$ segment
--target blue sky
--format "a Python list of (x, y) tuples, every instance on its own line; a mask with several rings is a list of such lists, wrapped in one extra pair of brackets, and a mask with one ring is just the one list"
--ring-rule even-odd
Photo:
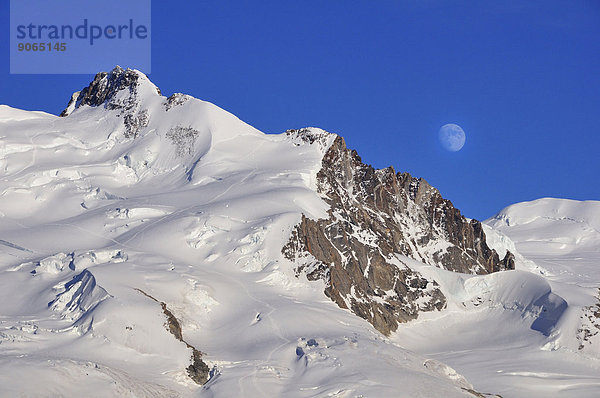
[[(152, 81), (167, 95), (180, 91), (217, 104), (266, 133), (307, 126), (317, 126), (344, 136), (349, 147), (357, 149), (365, 162), (379, 168), (391, 165), (398, 171), (407, 171), (432, 183), (467, 216), (484, 220), (511, 203), (548, 196), (600, 200), (600, 1), (505, 1), (265, 1), (195, 2), (187, 1), (152, 1)], [(8, 51), (9, 0), (0, 0), (0, 24), (4, 26), (0, 40), (0, 103), (20, 108), (58, 113), (66, 106), (72, 92), (87, 86), (93, 75), (10, 75)], [(456, 123), (464, 129), (468, 140), (460, 152), (446, 152), (438, 142), (438, 128), (447, 123)]]

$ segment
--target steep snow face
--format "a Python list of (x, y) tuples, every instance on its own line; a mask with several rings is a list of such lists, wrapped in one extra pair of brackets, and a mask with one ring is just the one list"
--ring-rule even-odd
[[(373, 330), (369, 324), (324, 298), (325, 284), (295, 277), (293, 264), (280, 253), (302, 215), (316, 219), (326, 217), (328, 206), (316, 192), (316, 178), (323, 156), (336, 137), (317, 128), (277, 135), (265, 135), (214, 105), (178, 93), (166, 99), (141, 72), (118, 69), (97, 75), (89, 87), (75, 94), (61, 117), (0, 107), (0, 125), (0, 287), (0, 395), (88, 395), (91, 388), (97, 396), (225, 396), (258, 397), (362, 396), (397, 397), (400, 391), (409, 396), (470, 396), (471, 385), (450, 368), (398, 347)], [(200, 388), (186, 371), (197, 354), (211, 367), (209, 382)], [(169, 330), (176, 321), (180, 328), (176, 338)]]

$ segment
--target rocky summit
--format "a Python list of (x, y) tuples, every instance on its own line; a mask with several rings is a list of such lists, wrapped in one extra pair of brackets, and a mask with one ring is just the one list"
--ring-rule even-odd
[[(398, 323), (415, 319), (420, 311), (441, 310), (447, 301), (434, 280), (428, 280), (402, 262), (404, 256), (451, 271), (475, 274), (484, 274), (514, 268), (514, 256), (509, 250), (501, 260), (496, 252), (488, 247), (481, 223), (476, 220), (468, 220), (446, 199), (423, 179), (417, 179), (406, 173), (396, 173), (392, 167), (378, 170), (363, 163), (356, 151), (347, 149), (344, 138), (337, 136), (323, 157), (322, 166), (317, 175), (317, 190), (330, 207), (327, 218), (315, 220), (304, 216), (282, 252), (298, 264), (297, 272), (306, 274), (309, 280), (323, 279), (327, 285), (325, 294), (341, 307), (350, 309), (357, 315), (369, 321), (378, 330), (386, 335), (396, 330)], [(287, 134), (298, 134), (310, 143), (316, 139), (311, 129), (290, 130)]]

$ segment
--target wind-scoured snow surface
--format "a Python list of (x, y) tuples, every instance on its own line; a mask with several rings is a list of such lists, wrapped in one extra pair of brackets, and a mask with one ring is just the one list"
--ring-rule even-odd
[(469, 276), (453, 274), (430, 267), (424, 267), (422, 273), (435, 275), (450, 303), (446, 312), (424, 316), (400, 329), (394, 338), (406, 347), (450, 365), (473, 382), (479, 391), (492, 391), (506, 397), (600, 397), (600, 202), (544, 198), (510, 206), (484, 223), (488, 244), (501, 254), (507, 249), (516, 254), (517, 270), (482, 276)]
[[(438, 397), (470, 396), (471, 384), (448, 366), (409, 351), (379, 334), (365, 321), (338, 307), (323, 294), (323, 284), (294, 276), (293, 266), (280, 252), (302, 214), (315, 219), (326, 216), (327, 204), (315, 193), (315, 180), (323, 155), (335, 136), (314, 128), (309, 130), (317, 140), (305, 140), (295, 134), (265, 135), (214, 105), (181, 94), (165, 99), (141, 73), (134, 89), (114, 92), (113, 104), (124, 103), (123, 108), (71, 104), (64, 117), (0, 106), (0, 396), (239, 397)], [(179, 320), (184, 341), (203, 353), (202, 358), (212, 370), (207, 384), (199, 387), (187, 374), (193, 350), (169, 332), (160, 301)]]

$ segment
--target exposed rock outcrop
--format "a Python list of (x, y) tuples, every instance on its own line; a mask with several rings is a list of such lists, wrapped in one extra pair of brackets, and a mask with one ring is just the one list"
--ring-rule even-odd
[(183, 338), (181, 326), (178, 320), (168, 308), (166, 303), (160, 301), (140, 289), (135, 289), (155, 302), (159, 303), (167, 320), (165, 325), (167, 329), (176, 339), (184, 343), (189, 348), (192, 350), (191, 364), (186, 369), (189, 377), (198, 384), (202, 385), (206, 383), (210, 376), (210, 369), (206, 363), (202, 359), (202, 353), (193, 346), (186, 342)]
[[(117, 66), (110, 72), (103, 72), (96, 74), (93, 81), (81, 91), (74, 94), (71, 99), (66, 108), (59, 116), (66, 117), (76, 109), (85, 105), (94, 107), (99, 106), (103, 106), (107, 109), (112, 110), (119, 110), (117, 116), (122, 117), (125, 130), (124, 137), (131, 138), (135, 138), (143, 128), (147, 127), (149, 123), (149, 114), (147, 110), (142, 108), (138, 102), (138, 90), (142, 81), (154, 88), (155, 92), (160, 95), (160, 90), (155, 86), (141, 73), (131, 69), (125, 69)], [(117, 95), (126, 89), (127, 95)]]
[(175, 93), (168, 97), (167, 99), (164, 103), (165, 110), (168, 111), (174, 107), (183, 105), (185, 102), (194, 97), (180, 93)]
[[(297, 273), (305, 273), (310, 280), (322, 279), (327, 283), (326, 294), (342, 308), (348, 308), (374, 325), (376, 329), (386, 335), (395, 330), (399, 323), (416, 318), (419, 312), (443, 309), (446, 299), (435, 282), (428, 280), (401, 262), (404, 256), (452, 271), (482, 274), (514, 268), (514, 257), (509, 251), (501, 261), (496, 252), (487, 246), (481, 223), (476, 220), (468, 220), (447, 200), (424, 180), (411, 177), (408, 173), (396, 173), (392, 167), (379, 170), (363, 163), (356, 152), (347, 148), (343, 139), (338, 136), (326, 152), (317, 176), (317, 190), (330, 206), (328, 219), (314, 220), (303, 217), (283, 251), (286, 257), (298, 263)], [(305, 129), (294, 132), (309, 142), (313, 141), (312, 133)]]
[(577, 339), (579, 343), (578, 350), (583, 350), (588, 345), (592, 344), (593, 340), (597, 342), (596, 344), (600, 343), (600, 287), (597, 294), (597, 302), (590, 306), (584, 307), (580, 317), (581, 321), (581, 325), (577, 331)]
[[(81, 91), (74, 94), (71, 99), (66, 108), (59, 116), (66, 116), (74, 109), (84, 105), (95, 106), (106, 105), (109, 109), (116, 104), (110, 102), (118, 92), (125, 89), (129, 90), (131, 94), (134, 94), (140, 78), (141, 74), (131, 69), (126, 69), (116, 66), (111, 72), (101, 72), (96, 75), (91, 83)], [(156, 88), (158, 94), (160, 94), (160, 89)]]

